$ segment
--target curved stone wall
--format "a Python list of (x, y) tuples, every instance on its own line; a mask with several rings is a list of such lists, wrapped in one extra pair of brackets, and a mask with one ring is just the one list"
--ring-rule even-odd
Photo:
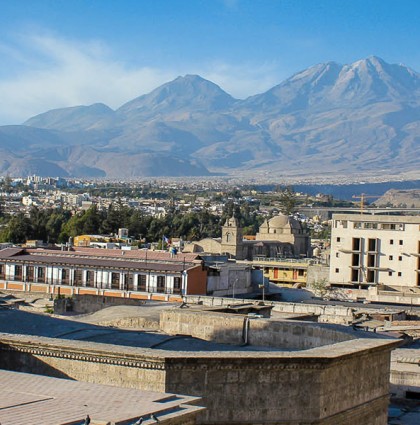
[[(201, 396), (207, 409), (198, 420), (204, 424), (256, 424), (265, 423), (293, 425), (301, 424), (344, 425), (364, 424), (385, 425), (387, 421), (390, 351), (398, 343), (392, 340), (374, 338), (359, 338), (301, 351), (233, 351), (196, 352), (192, 351), (170, 351), (117, 346), (81, 341), (73, 341), (41, 337), (4, 334), (0, 334), (0, 368), (42, 374), (92, 382), (157, 391)], [(309, 335), (309, 329), (304, 328), (305, 335)]]
[(160, 327), (163, 332), (172, 335), (189, 335), (197, 338), (220, 343), (236, 345), (246, 344), (248, 345), (266, 347), (283, 350), (303, 350), (333, 344), (359, 338), (364, 334), (342, 326), (321, 324), (309, 322), (304, 322), (266, 319), (262, 318), (251, 318), (247, 316), (207, 311), (194, 311), (186, 309), (174, 309), (161, 312), (160, 321)]

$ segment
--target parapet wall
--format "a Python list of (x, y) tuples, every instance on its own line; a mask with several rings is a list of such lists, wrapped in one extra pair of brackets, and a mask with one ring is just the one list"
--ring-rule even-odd
[(358, 338), (353, 332), (345, 328), (334, 325), (319, 325), (311, 323), (281, 320), (277, 321), (260, 318), (251, 318), (242, 315), (205, 311), (192, 311), (176, 309), (161, 311), (160, 322), (160, 327), (163, 332), (172, 335), (189, 335), (197, 338), (226, 344), (260, 346), (286, 350), (302, 350), (350, 340)]
[(0, 367), (5, 369), (31, 372), (92, 382), (157, 391), (201, 396), (207, 409), (199, 418), (199, 422), (205, 424), (256, 424), (267, 423), (289, 425), (352, 425), (357, 424), (386, 425), (389, 387), (389, 371), (390, 351), (396, 343), (389, 340), (370, 338), (347, 341), (335, 344), (333, 351), (329, 346), (302, 351), (220, 352), (168, 351), (125, 347), (81, 341), (74, 341), (28, 336), (0, 334)]
[[(272, 311), (281, 313), (308, 314), (319, 316), (319, 321), (322, 322), (340, 324), (350, 324), (354, 318), (354, 308), (337, 305), (307, 304), (303, 303), (279, 302), (266, 301), (264, 304), (274, 306)], [(204, 296), (187, 296), (183, 299), (190, 304), (200, 304), (211, 307), (220, 307), (234, 304), (249, 303), (250, 299), (238, 299)]]

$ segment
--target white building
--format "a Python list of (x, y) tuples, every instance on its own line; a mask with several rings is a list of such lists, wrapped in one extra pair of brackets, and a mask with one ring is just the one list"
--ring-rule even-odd
[(420, 286), (420, 216), (363, 215), (343, 214), (333, 214), (331, 242), (330, 283), (365, 288), (372, 285), (378, 285), (414, 287)]

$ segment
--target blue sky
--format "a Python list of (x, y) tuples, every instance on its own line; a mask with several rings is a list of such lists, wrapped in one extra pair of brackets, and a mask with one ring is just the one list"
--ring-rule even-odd
[(197, 74), (214, 82), (235, 97), (242, 98), (265, 91), (295, 73), (317, 63), (331, 61), (350, 63), (374, 54), (391, 63), (403, 63), (420, 72), (420, 1), (412, 0), (17, 0), (0, 0), (0, 100), (0, 125), (21, 123), (31, 116), (54, 108), (102, 102), (114, 108), (180, 75)]

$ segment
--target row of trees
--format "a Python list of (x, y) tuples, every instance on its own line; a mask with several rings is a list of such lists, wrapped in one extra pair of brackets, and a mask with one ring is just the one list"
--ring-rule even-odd
[(182, 237), (186, 240), (197, 240), (207, 237), (219, 237), (221, 233), (221, 227), (227, 218), (233, 215), (239, 219), (240, 224), (248, 234), (255, 234), (263, 220), (256, 212), (256, 207), (252, 208), (246, 203), (237, 206), (232, 202), (228, 202), (221, 217), (204, 210), (197, 212), (189, 212), (183, 213), (172, 208), (164, 217), (151, 217), (136, 209), (128, 207), (117, 201), (106, 210), (98, 210), (95, 205), (86, 211), (73, 214), (65, 210), (32, 208), (27, 216), (21, 213), (2, 219), (4, 224), (0, 233), (0, 242), (22, 243), (28, 240), (41, 240), (52, 243), (65, 243), (72, 237), (84, 234), (101, 234), (108, 235), (117, 233), (119, 228), (128, 228), (129, 235), (137, 239), (145, 239), (149, 242), (162, 240), (162, 236), (173, 237)]

